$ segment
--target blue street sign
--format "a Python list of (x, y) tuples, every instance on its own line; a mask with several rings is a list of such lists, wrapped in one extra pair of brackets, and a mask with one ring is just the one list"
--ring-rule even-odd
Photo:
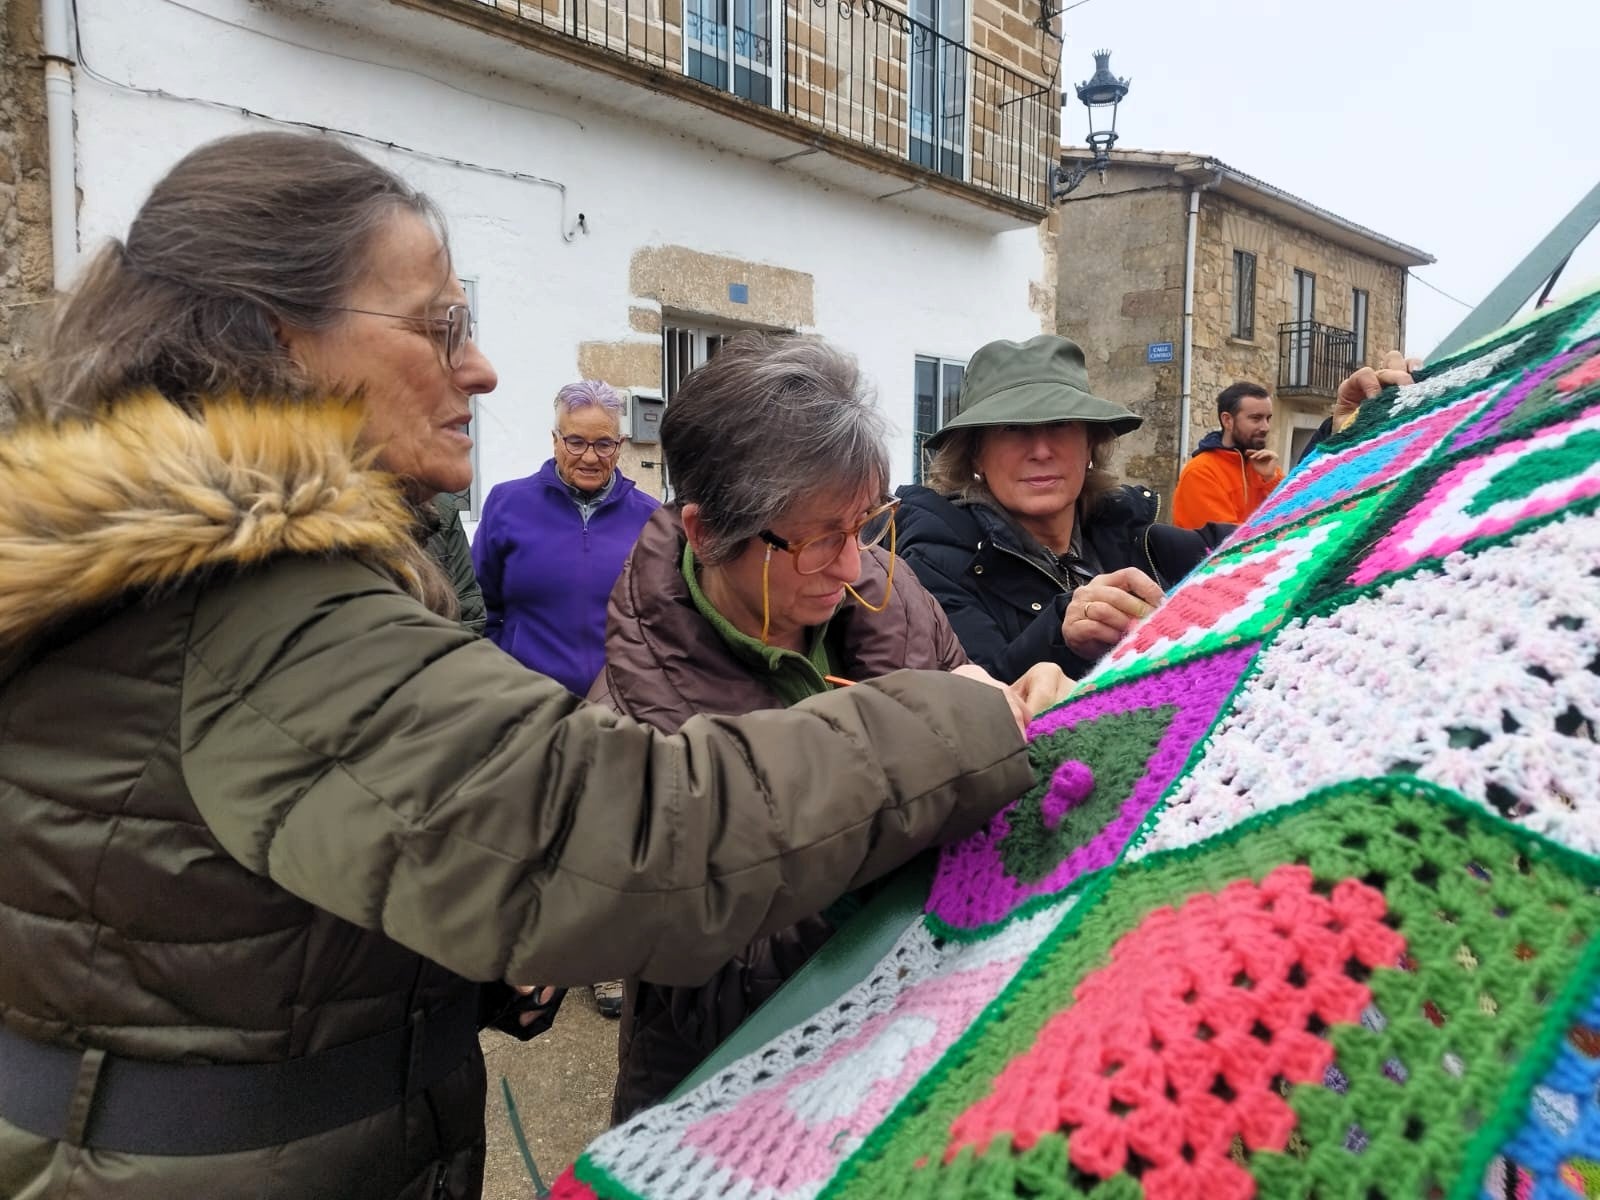
[(1170, 342), (1151, 343), (1147, 345), (1147, 363), (1171, 363), (1174, 359), (1174, 343)]

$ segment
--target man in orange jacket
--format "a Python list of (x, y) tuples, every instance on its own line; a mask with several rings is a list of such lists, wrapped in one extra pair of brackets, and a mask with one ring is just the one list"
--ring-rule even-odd
[(1205, 436), (1182, 471), (1173, 498), (1173, 524), (1194, 530), (1210, 522), (1243, 523), (1284, 477), (1276, 453), (1266, 448), (1271, 426), (1273, 403), (1269, 390), (1252, 382), (1236, 382), (1221, 392), (1217, 401), (1220, 429)]

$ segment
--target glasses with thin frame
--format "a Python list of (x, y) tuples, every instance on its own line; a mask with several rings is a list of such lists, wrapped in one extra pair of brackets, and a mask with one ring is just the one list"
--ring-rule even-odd
[(443, 351), (446, 363), (450, 370), (458, 369), (464, 360), (466, 345), (476, 337), (476, 323), (467, 304), (451, 304), (442, 317), (432, 317), (409, 314), (397, 314), (344, 306), (330, 306), (333, 311), (338, 311), (392, 318), (430, 327), (434, 331), (430, 334)]
[(566, 449), (572, 456), (581, 458), (591, 447), (602, 461), (612, 459), (617, 453), (621, 444), (620, 440), (609, 438), (590, 440), (577, 435), (558, 435)]
[(792, 543), (769, 530), (761, 530), (758, 536), (771, 547), (791, 554), (797, 574), (806, 575), (818, 573), (835, 561), (849, 540), (853, 538), (861, 549), (879, 545), (892, 531), (898, 499), (891, 499), (869, 513), (853, 528), (826, 533)]

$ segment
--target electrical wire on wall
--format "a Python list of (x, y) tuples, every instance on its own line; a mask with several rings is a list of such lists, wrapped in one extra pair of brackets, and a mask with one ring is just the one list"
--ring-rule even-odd
[[(138, 85), (110, 78), (93, 67), (86, 52), (77, 0), (72, 0), (73, 23), (77, 33), (77, 65), (86, 76), (111, 89), (170, 102), (189, 104), (236, 114), (283, 127), (301, 129), (350, 139), (438, 164), (527, 184), (555, 189), (560, 195), (560, 233), (565, 242), (572, 243), (579, 232), (589, 233), (586, 215), (581, 210), (569, 224), (568, 217), (569, 195), (567, 186), (562, 182), (533, 174), (434, 153), (397, 142), (352, 130), (268, 114), (243, 105)], [(164, 0), (168, 4), (257, 35), (304, 50), (378, 67), (387, 65), (322, 51), (238, 25), (174, 0)], [(484, 99), (489, 99), (446, 83), (455, 90)], [(407, 72), (440, 82), (420, 72)]]

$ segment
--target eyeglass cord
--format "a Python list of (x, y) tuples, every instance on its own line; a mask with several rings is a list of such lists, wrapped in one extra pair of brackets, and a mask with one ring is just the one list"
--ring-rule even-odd
[[(889, 529), (889, 562), (884, 600), (881, 604), (875, 606), (869, 602), (850, 584), (844, 584), (845, 589), (855, 601), (868, 611), (875, 614), (885, 611), (889, 604), (892, 594), (896, 555), (897, 538), (895, 524), (891, 518)], [(769, 571), (773, 547), (769, 542), (765, 549), (762, 578), (763, 621), (760, 641), (764, 645), (769, 645), (770, 619), (770, 604)]]

